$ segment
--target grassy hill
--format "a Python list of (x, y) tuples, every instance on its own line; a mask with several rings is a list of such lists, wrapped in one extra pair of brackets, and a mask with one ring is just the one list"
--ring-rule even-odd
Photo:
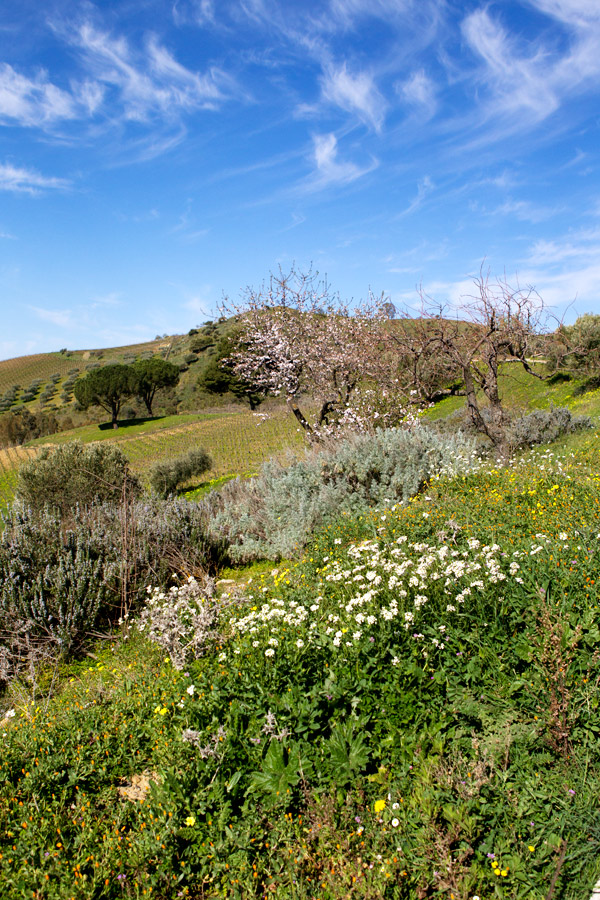
[[(336, 510), (297, 558), (226, 571), (207, 619), (199, 621), (181, 580), (158, 582), (158, 568), (141, 569), (152, 592), (146, 628), (132, 627), (118, 590), (106, 601), (115, 616), (108, 632), (76, 660), (57, 660), (12, 682), (2, 700), (0, 780), (0, 880), (8, 900), (47, 898), (86, 900), (273, 897), (282, 900), (412, 900), (437, 896), (449, 900), (587, 900), (600, 871), (600, 792), (599, 617), (600, 438), (587, 430), (524, 453), (510, 467), (478, 462), (456, 477), (435, 477), (407, 503), (390, 502), (360, 513)], [(151, 464), (203, 446), (215, 461), (204, 482), (253, 473), (271, 455), (302, 452), (303, 439), (290, 412), (273, 405), (267, 418), (233, 404), (224, 408), (125, 421), (118, 430), (93, 422), (0, 453), (0, 505), (10, 502), (19, 463), (48, 443), (110, 441), (119, 445), (143, 480)], [(561, 405), (600, 420), (600, 390), (581, 394), (575, 379), (546, 383), (508, 366), (500, 382), (506, 406), (515, 411)], [(184, 609), (183, 632), (194, 621), (200, 650), (180, 662), (167, 635), (175, 608)], [(41, 361), (10, 361), (9, 372), (46, 372), (46, 385), (58, 373), (57, 354)], [(132, 348), (115, 348), (104, 356), (62, 360), (71, 366), (130, 359)], [(58, 586), (88, 600), (97, 584), (72, 584), (67, 559)], [(450, 397), (425, 413), (425, 420), (452, 415), (465, 401)], [(35, 557), (33, 531), (25, 531), (23, 565)], [(186, 371), (185, 392), (209, 347), (205, 346)], [(276, 516), (292, 516), (289, 487), (282, 494)], [(182, 364), (195, 336), (177, 338)], [(119, 572), (127, 532), (117, 540)], [(51, 566), (42, 552), (38, 578)]]
[(199, 329), (191, 329), (188, 334), (158, 337), (152, 341), (104, 349), (64, 350), (54, 353), (39, 354), (0, 361), (0, 412), (25, 408), (33, 412), (43, 411), (73, 416), (76, 411), (72, 390), (76, 379), (92, 369), (112, 363), (130, 364), (137, 359), (158, 355), (179, 366), (181, 376), (175, 400), (180, 409), (188, 408), (195, 390), (194, 386), (203, 367), (209, 363), (218, 341), (231, 330), (231, 321), (220, 320), (216, 323), (207, 323)]
[(300, 900), (408, 900), (437, 896), (450, 900), (587, 900), (600, 873), (600, 709), (597, 696), (599, 624), (600, 438), (587, 433), (529, 452), (513, 467), (486, 466), (463, 477), (436, 480), (410, 503), (360, 516), (344, 515), (317, 535), (303, 558), (244, 575), (245, 593), (219, 599), (219, 635), (208, 638), (204, 652), (181, 668), (173, 667), (165, 649), (134, 630), (98, 646), (94, 655), (61, 670), (59, 695), (47, 700), (48, 684), (14, 686), (11, 716), (0, 721), (5, 734), (0, 772), (0, 875), (7, 898), (46, 897), (114, 900), (127, 896)]

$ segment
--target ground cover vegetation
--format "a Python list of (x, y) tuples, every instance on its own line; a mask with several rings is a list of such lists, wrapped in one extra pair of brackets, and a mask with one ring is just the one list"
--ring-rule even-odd
[(539, 448), (510, 468), (486, 465), (462, 475), (435, 479), (410, 503), (341, 518), (319, 532), (303, 557), (255, 578), (241, 591), (216, 599), (201, 581), (184, 576), (169, 589), (155, 577), (139, 628), (131, 624), (127, 641), (105, 646), (98, 659), (74, 665), (58, 698), (48, 702), (44, 691), (13, 706), (4, 721), (0, 803), (3, 847), (0, 863), (6, 896), (107, 897), (132, 896), (279, 897), (587, 897), (598, 874), (598, 656), (599, 441), (595, 435), (580, 438), (573, 452), (567, 437), (560, 452)]
[[(190, 331), (179, 372), (193, 370), (201, 353), (250, 391), (284, 398), (310, 448), (285, 464), (269, 462), (252, 478), (231, 481), (217, 462), (209, 472), (214, 489), (192, 501), (168, 495), (165, 477), (150, 495), (135, 478), (135, 446), (178, 483), (209, 465), (207, 454), (184, 441), (228, 420), (225, 415), (121, 438), (89, 445), (64, 442), (26, 465), (0, 537), (0, 677), (3, 683), (0, 778), (0, 878), (7, 897), (269, 897), (333, 900), (344, 897), (473, 900), (492, 898), (586, 899), (600, 871), (599, 620), (600, 444), (590, 420), (546, 402), (567, 395), (577, 412), (598, 414), (593, 378), (594, 322), (549, 331), (536, 293), (479, 276), (469, 321), (453, 322), (435, 312), (394, 323), (390, 303), (372, 298), (355, 317), (315, 275), (292, 271), (245, 295), (228, 342), (214, 325)], [(537, 409), (509, 410), (502, 387), (515, 384), (514, 371), (549, 390)], [(454, 403), (466, 396), (465, 421), (435, 420), (435, 408)], [(82, 497), (60, 496), (66, 470), (80, 475)], [(248, 413), (255, 434), (264, 436), (277, 416)], [(89, 370), (85, 378), (135, 363), (125, 356)], [(251, 564), (221, 582), (223, 564)]]

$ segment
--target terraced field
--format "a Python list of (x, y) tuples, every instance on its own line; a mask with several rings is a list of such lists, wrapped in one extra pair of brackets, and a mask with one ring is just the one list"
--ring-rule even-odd
[[(29, 410), (36, 411), (51, 401), (52, 405), (63, 409), (72, 400), (72, 385), (77, 377), (93, 367), (115, 362), (130, 363), (138, 356), (157, 354), (171, 356), (175, 353), (184, 354), (190, 339), (184, 336), (173, 336), (168, 338), (158, 338), (149, 342), (98, 350), (84, 350), (37, 354), (0, 361), (0, 410), (11, 408), (16, 405), (25, 404)], [(65, 397), (60, 394), (63, 390), (68, 391)]]
[(300, 452), (305, 445), (302, 435), (298, 432), (295, 420), (287, 410), (278, 411), (266, 417), (244, 410), (221, 414), (217, 414), (198, 422), (134, 437), (119, 443), (131, 462), (133, 470), (142, 474), (155, 462), (177, 456), (197, 447), (203, 447), (211, 454), (214, 464), (213, 469), (206, 475), (206, 480), (232, 474), (249, 474), (256, 471), (267, 458), (290, 451)]
[(27, 447), (12, 448), (0, 451), (0, 508), (5, 508), (13, 496), (18, 466), (25, 460), (35, 455), (41, 446), (60, 443), (78, 438), (88, 442), (96, 440), (110, 440), (118, 444), (130, 460), (132, 469), (143, 478), (155, 462), (171, 458), (198, 447), (204, 447), (210, 454), (215, 465), (196, 486), (210, 480), (237, 474), (247, 475), (255, 472), (268, 457), (301, 452), (306, 443), (297, 429), (295, 419), (285, 409), (278, 409), (268, 416), (241, 409), (196, 416), (171, 416), (120, 429), (116, 431), (90, 426), (65, 432), (33, 442)]

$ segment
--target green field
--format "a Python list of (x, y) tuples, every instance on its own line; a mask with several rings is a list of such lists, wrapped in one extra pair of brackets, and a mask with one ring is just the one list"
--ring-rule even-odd
[(298, 432), (296, 420), (284, 409), (275, 409), (266, 417), (239, 407), (209, 414), (172, 416), (143, 421), (134, 425), (124, 424), (117, 430), (102, 426), (86, 426), (33, 441), (27, 448), (17, 448), (0, 451), (0, 501), (4, 507), (12, 499), (18, 467), (24, 459), (34, 456), (38, 447), (60, 444), (77, 438), (85, 443), (109, 440), (118, 444), (129, 459), (133, 471), (144, 477), (155, 462), (169, 459), (199, 447), (206, 449), (213, 459), (213, 467), (194, 487), (225, 476), (246, 475), (256, 472), (265, 460), (273, 456), (285, 457), (287, 452), (300, 453), (305, 446), (304, 437)]

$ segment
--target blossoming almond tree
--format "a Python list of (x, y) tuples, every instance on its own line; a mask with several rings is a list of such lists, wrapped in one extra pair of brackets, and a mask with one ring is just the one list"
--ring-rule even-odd
[[(281, 269), (257, 290), (248, 287), (240, 305), (225, 302), (225, 311), (236, 315), (241, 331), (238, 349), (229, 357), (236, 375), (263, 391), (283, 397), (304, 430), (312, 437), (339, 423), (346, 424), (365, 417), (364, 408), (369, 390), (390, 381), (394, 364), (381, 341), (380, 326), (386, 315), (385, 304), (373, 300), (354, 309), (330, 290), (329, 285), (313, 269), (304, 274), (294, 267), (287, 274)], [(317, 401), (318, 409), (312, 423), (299, 406), (308, 399)], [(360, 402), (355, 411), (354, 402), (360, 395)]]

